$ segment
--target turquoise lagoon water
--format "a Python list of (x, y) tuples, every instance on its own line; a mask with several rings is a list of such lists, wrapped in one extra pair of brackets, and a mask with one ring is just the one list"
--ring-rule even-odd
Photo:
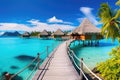
[[(48, 52), (50, 53), (52, 50), (60, 44), (60, 41), (50, 40), (46, 40), (35, 38), (22, 38), (16, 37), (12, 38), (14, 37), (11, 37), (7, 38), (0, 38), (0, 73), (4, 72), (6, 71), (11, 73), (15, 73), (20, 70), (24, 67), (29, 63), (31, 62), (26, 60), (22, 61), (24, 60), (20, 60), (14, 57), (22, 55), (32, 56), (36, 57), (38, 52), (43, 53), (41, 56), (41, 59), (45, 59), (46, 57), (46, 46), (49, 46)], [(19, 75), (23, 77), (23, 80), (24, 80), (25, 77), (29, 75), (27, 74), (29, 74), (30, 70), (27, 70), (25, 71), (21, 74)], [(14, 69), (10, 67), (12, 66), (15, 66), (19, 68)]]
[[(11, 73), (15, 73), (20, 70), (24, 67), (29, 63), (31, 62), (26, 60), (22, 61), (24, 60), (20, 60), (14, 57), (17, 57), (15, 56), (25, 55), (32, 56), (36, 57), (36, 56), (38, 52), (43, 53), (43, 52), (45, 53), (41, 55), (41, 59), (45, 59), (46, 57), (46, 46), (49, 46), (49, 53), (62, 42), (54, 40), (46, 40), (35, 38), (28, 38), (10, 37), (8, 38), (0, 38), (0, 73), (4, 72), (6, 71)], [(112, 43), (109, 39), (108, 41), (106, 40), (101, 40), (100, 43), (100, 45), (96, 47), (94, 46), (89, 46), (85, 47), (81, 46), (82, 44), (82, 42), (79, 43), (81, 44), (80, 46), (78, 41), (75, 41), (75, 45), (73, 42), (71, 45), (71, 47), (79, 58), (84, 58), (84, 62), (86, 63), (88, 67), (92, 69), (93, 68), (97, 65), (96, 64), (102, 61), (104, 61), (109, 58), (108, 52), (110, 52), (112, 48), (116, 47), (118, 44), (118, 42)], [(26, 78), (31, 71), (27, 69), (28, 70), (24, 71), (22, 74), (18, 75), (23, 77), (23, 80)], [(10, 67), (12, 66), (16, 66), (19, 68), (14, 69)]]
[(84, 61), (89, 68), (92, 69), (99, 63), (104, 61), (109, 58), (110, 58), (109, 54), (108, 53), (113, 49), (111, 48), (115, 48), (118, 44), (118, 43), (116, 40), (113, 44), (111, 40), (101, 40), (99, 44), (99, 46), (88, 46), (84, 47), (83, 48), (82, 43), (81, 41), (79, 46), (79, 41), (75, 41), (75, 45), (73, 42), (71, 45), (71, 47), (75, 53), (79, 58), (83, 58), (84, 60)]

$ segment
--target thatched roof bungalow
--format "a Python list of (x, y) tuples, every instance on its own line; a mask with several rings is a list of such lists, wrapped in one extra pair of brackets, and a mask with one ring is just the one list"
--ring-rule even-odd
[(43, 38), (47, 38), (51, 35), (45, 30), (44, 30), (38, 34), (39, 37)]
[(22, 37), (30, 37), (30, 33), (28, 32), (26, 32), (22, 34)]
[(60, 29), (57, 30), (57, 31), (53, 33), (53, 36), (56, 37), (61, 37), (65, 35), (65, 33)]
[(72, 35), (71, 33), (72, 38), (76, 39), (85, 40), (96, 40), (103, 39), (102, 35), (101, 34), (101, 29), (98, 28), (94, 25), (87, 19), (85, 18), (81, 24), (80, 25), (80, 26), (75, 29), (72, 33)]
[(57, 31), (52, 34), (53, 38), (59, 39), (63, 39), (61, 38), (66, 34), (60, 29), (57, 30)]

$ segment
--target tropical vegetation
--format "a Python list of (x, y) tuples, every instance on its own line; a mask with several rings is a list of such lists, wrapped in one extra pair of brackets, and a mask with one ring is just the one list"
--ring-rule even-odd
[(41, 32), (38, 32), (34, 31), (33, 33), (32, 31), (30, 35), (33, 36), (39, 36), (37, 35)]
[(99, 16), (101, 20), (102, 24), (103, 22), (102, 31), (102, 35), (104, 35), (108, 40), (108, 38), (112, 38), (113, 42), (117, 37), (119, 40), (120, 35), (119, 37), (120, 31), (120, 26), (119, 28), (120, 22), (119, 20), (120, 16), (120, 10), (112, 10), (108, 4), (106, 3), (102, 3), (104, 4), (101, 4), (99, 11)]
[[(99, 16), (101, 20), (101, 21), (103, 24), (101, 34), (102, 32), (102, 36), (103, 34), (107, 39), (110, 38), (114, 41), (115, 39), (119, 39), (118, 40), (120, 44), (120, 10), (118, 9), (119, 10), (115, 9), (116, 10), (111, 9), (109, 5), (107, 4), (109, 3), (104, 3), (102, 4), (101, 5), (99, 11)], [(110, 57), (109, 59), (104, 62), (102, 62), (97, 65), (97, 69), (100, 74), (104, 79), (105, 80), (120, 80), (120, 45), (118, 45), (118, 47), (111, 49), (113, 50), (109, 53)], [(117, 1), (116, 5), (120, 5), (120, 0), (118, 0), (118, 3)]]
[(108, 54), (112, 57), (104, 62), (101, 62), (101, 63), (97, 65), (97, 69), (101, 75), (104, 79), (105, 80), (120, 80), (120, 47), (115, 47), (117, 48), (113, 48), (111, 52)]
[(119, 7), (120, 3), (120, 0), (119, 0), (116, 2), (116, 6), (117, 4)]

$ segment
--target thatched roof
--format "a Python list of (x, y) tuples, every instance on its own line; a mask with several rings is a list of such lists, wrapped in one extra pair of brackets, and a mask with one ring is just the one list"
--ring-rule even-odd
[(30, 33), (28, 32), (26, 32), (23, 34), (22, 35), (26, 36), (30, 36)]
[(30, 33), (28, 32), (23, 33), (21, 36), (24, 37), (30, 37)]
[(64, 33), (61, 29), (58, 29), (57, 31), (52, 34), (55, 35), (62, 35), (60, 36), (64, 35)]
[(72, 34), (72, 32), (68, 32), (67, 34), (68, 36)]
[(45, 30), (42, 31), (42, 33), (41, 31), (39, 35), (45, 35), (46, 36), (50, 34)]
[(82, 21), (82, 22), (79, 27), (76, 28), (73, 32), (73, 34), (77, 34), (75, 33), (79, 34), (83, 34), (96, 33), (100, 33), (102, 31), (94, 25), (86, 18)]

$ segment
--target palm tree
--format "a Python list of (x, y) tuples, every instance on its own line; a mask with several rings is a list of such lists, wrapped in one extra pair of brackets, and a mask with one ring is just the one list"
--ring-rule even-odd
[(98, 13), (102, 23), (103, 23), (102, 30), (101, 31), (102, 35), (104, 35), (108, 40), (108, 38), (112, 38), (113, 42), (116, 38), (119, 39), (120, 37), (120, 26), (119, 28), (120, 24), (120, 19), (119, 21), (120, 15), (120, 10), (114, 11), (113, 12), (107, 3), (105, 3), (101, 4), (101, 5)]
[(116, 5), (120, 6), (120, 0), (118, 0), (116, 3)]

